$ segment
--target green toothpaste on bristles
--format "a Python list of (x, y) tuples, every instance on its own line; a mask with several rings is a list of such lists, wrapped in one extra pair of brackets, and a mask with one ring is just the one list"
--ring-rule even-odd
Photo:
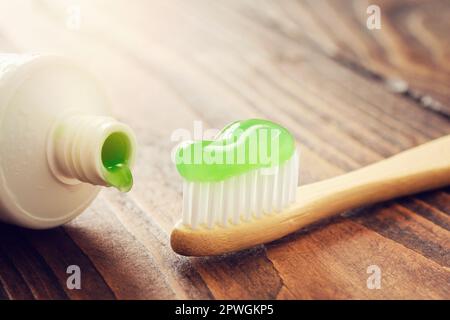
[(177, 169), (183, 179), (183, 207), (182, 224), (194, 229), (200, 226), (211, 228), (217, 225), (224, 227), (230, 224), (236, 225), (243, 221), (249, 221), (253, 218), (260, 218), (264, 215), (279, 212), (295, 201), (298, 176), (298, 157), (293, 136), (284, 127), (267, 120), (252, 119), (234, 122), (227, 126), (211, 141), (207, 140), (183, 143), (176, 151), (176, 163)]
[(195, 182), (215, 182), (220, 181), (249, 172), (256, 169), (269, 168), (281, 165), (291, 158), (295, 151), (295, 142), (293, 137), (286, 128), (270, 121), (258, 119), (250, 119), (231, 123), (220, 132), (214, 140), (208, 140), (188, 142), (181, 145), (176, 152), (176, 162), (177, 170), (184, 179)]

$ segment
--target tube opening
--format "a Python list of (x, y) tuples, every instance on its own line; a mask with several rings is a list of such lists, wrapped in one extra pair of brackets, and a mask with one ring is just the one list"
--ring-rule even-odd
[(125, 133), (121, 132), (114, 132), (108, 136), (103, 144), (102, 149), (102, 160), (103, 166), (107, 169), (119, 165), (128, 164), (131, 151), (131, 143), (128, 137)]
[(134, 135), (130, 128), (110, 117), (86, 115), (66, 115), (56, 122), (49, 136), (47, 148), (47, 156), (50, 168), (57, 179), (64, 184), (74, 185), (83, 182), (101, 186), (112, 186), (122, 191), (126, 192), (131, 189), (133, 181), (130, 169), (134, 161), (136, 144)]
[(122, 132), (112, 132), (105, 140), (102, 147), (101, 155), (105, 179), (108, 184), (115, 187), (121, 191), (126, 192), (130, 190), (133, 184), (133, 178), (129, 167), (130, 157), (132, 153), (132, 145), (130, 139), (126, 133)]

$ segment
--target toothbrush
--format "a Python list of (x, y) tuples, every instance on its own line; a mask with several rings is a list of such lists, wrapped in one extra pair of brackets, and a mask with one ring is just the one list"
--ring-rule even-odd
[[(222, 130), (215, 140), (186, 143), (179, 147), (177, 154), (177, 168), (183, 179), (183, 219), (174, 226), (171, 236), (171, 247), (179, 254), (189, 256), (200, 256), (217, 255), (245, 249), (276, 240), (311, 224), (354, 208), (445, 186), (450, 184), (450, 135), (440, 138), (352, 172), (311, 184), (297, 187), (298, 157), (293, 138), (287, 130), (269, 121), (253, 119), (233, 123)], [(197, 156), (214, 155), (220, 160), (220, 156), (232, 158), (231, 153), (239, 154), (238, 150), (247, 157), (251, 157), (252, 153), (260, 153), (261, 149), (269, 149), (269, 152), (278, 151), (276, 156), (265, 162), (259, 157), (253, 162), (248, 160), (231, 163), (214, 163), (202, 161), (181, 161), (186, 159), (192, 160)], [(256, 142), (256, 149), (249, 147), (251, 139)], [(261, 135), (264, 131), (269, 134)]]

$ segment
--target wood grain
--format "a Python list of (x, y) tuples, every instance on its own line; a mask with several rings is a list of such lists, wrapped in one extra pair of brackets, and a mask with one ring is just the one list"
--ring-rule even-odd
[(377, 5), (381, 8), (382, 26), (381, 30), (370, 30), (363, 27), (366, 23), (368, 2), (356, 0), (347, 1), (343, 0), (264, 1), (263, 5), (253, 6), (251, 2), (235, 0), (232, 4), (240, 7), (240, 13), (290, 39), (309, 42), (333, 60), (349, 67), (359, 73), (386, 83), (387, 86), (426, 107), (450, 117), (449, 70), (449, 61), (450, 43), (448, 34), (450, 17), (450, 2), (441, 0), (423, 1), (418, 0), (404, 1), (378, 0), (369, 2), (373, 5)]
[[(265, 117), (284, 125), (294, 134), (302, 151), (300, 182), (304, 184), (335, 176), (374, 162), (419, 144), (450, 133), (449, 109), (448, 14), (447, 1), (375, 1), (382, 9), (382, 30), (370, 31), (365, 28), (366, 4), (362, 1), (220, 1), (136, 1), (79, 0), (82, 17), (80, 29), (67, 28), (67, 4), (54, 0), (0, 2), (0, 50), (12, 52), (54, 52), (75, 57), (97, 74), (114, 103), (113, 113), (120, 119), (129, 123), (136, 132), (140, 147), (135, 174), (135, 187), (131, 193), (124, 195), (106, 189), (85, 213), (64, 227), (42, 233), (0, 225), (0, 299), (101, 299), (190, 298), (194, 299), (349, 298), (450, 298), (449, 245), (448, 238), (450, 191), (445, 189), (353, 211), (344, 216), (300, 232), (276, 242), (239, 253), (212, 258), (187, 258), (176, 255), (169, 247), (169, 233), (181, 214), (181, 182), (170, 160), (170, 153), (176, 142), (170, 140), (173, 130), (181, 128), (192, 130), (194, 120), (201, 120), (205, 128), (219, 128), (238, 118)], [(66, 286), (66, 267), (71, 264), (79, 265), (82, 271), (82, 290), (69, 290)], [(367, 290), (367, 266), (379, 264), (383, 277), (381, 290)]]

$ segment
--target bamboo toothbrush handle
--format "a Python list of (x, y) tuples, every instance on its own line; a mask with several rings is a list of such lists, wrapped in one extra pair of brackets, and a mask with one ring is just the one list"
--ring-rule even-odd
[(408, 150), (376, 163), (343, 175), (316, 183), (299, 187), (296, 205), (302, 207), (307, 203), (316, 209), (315, 218), (319, 219), (357, 207), (445, 186), (450, 184), (450, 135), (449, 135)]
[(194, 230), (179, 223), (174, 229), (171, 236), (171, 246), (177, 253), (194, 256), (215, 255), (243, 249), (275, 240), (317, 221), (357, 207), (398, 197), (446, 186), (450, 184), (450, 135), (449, 135), (403, 152), (392, 157), (349, 173), (319, 182), (298, 187), (296, 202), (282, 212), (267, 215), (262, 218), (226, 227), (204, 228)]

